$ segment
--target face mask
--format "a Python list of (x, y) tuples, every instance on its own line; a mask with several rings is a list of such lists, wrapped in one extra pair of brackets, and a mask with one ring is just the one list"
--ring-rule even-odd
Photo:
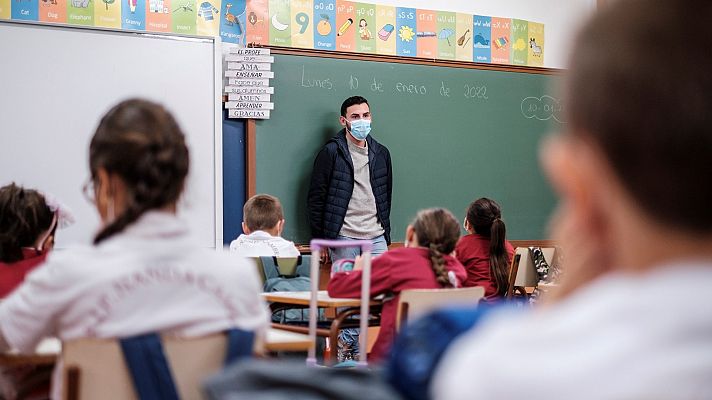
[(355, 139), (359, 140), (365, 140), (370, 132), (371, 128), (371, 121), (365, 119), (361, 119), (357, 120), (351, 121), (350, 132)]

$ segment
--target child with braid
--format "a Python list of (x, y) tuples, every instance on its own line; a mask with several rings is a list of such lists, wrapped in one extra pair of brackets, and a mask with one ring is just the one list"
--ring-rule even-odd
[(89, 162), (91, 185), (87, 185), (87, 196), (94, 204), (103, 225), (95, 237), (93, 246), (52, 253), (45, 264), (28, 275), (24, 283), (0, 303), (0, 352), (12, 347), (24, 352), (32, 352), (43, 337), (56, 336), (63, 340), (91, 337), (106, 338), (122, 338), (156, 332), (188, 336), (199, 336), (234, 328), (256, 332), (259, 337), (265, 331), (268, 320), (258, 275), (246, 259), (198, 246), (187, 225), (177, 214), (177, 203), (184, 188), (189, 169), (189, 154), (184, 134), (171, 114), (160, 105), (144, 100), (134, 99), (119, 103), (102, 118), (90, 143)]
[[(413, 222), (407, 227), (405, 247), (391, 250), (376, 258), (372, 261), (371, 296), (385, 294), (387, 299), (384, 303), (381, 316), (381, 328), (377, 339), (370, 355), (371, 359), (377, 361), (387, 356), (395, 335), (396, 312), (400, 291), (408, 289), (429, 289), (455, 287), (460, 287), (466, 276), (463, 266), (452, 256), (460, 234), (460, 226), (455, 217), (447, 210), (440, 208), (433, 208), (420, 211)], [(362, 277), (360, 269), (360, 261), (358, 257), (353, 271), (336, 273), (331, 279), (328, 286), (329, 295), (335, 297), (360, 297)]]

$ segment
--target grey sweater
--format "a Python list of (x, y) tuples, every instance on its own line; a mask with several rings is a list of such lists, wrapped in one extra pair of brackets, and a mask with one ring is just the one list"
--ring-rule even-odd
[(340, 235), (358, 239), (371, 239), (383, 234), (384, 230), (377, 218), (377, 214), (375, 198), (371, 187), (369, 166), (368, 161), (368, 147), (359, 147), (347, 139), (350, 154), (354, 168), (354, 188), (349, 203)]

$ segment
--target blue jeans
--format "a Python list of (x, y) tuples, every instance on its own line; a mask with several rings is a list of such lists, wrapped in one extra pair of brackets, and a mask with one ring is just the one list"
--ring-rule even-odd
[[(329, 249), (330, 257), (332, 262), (342, 259), (354, 259), (361, 254), (361, 249), (357, 246), (352, 247), (346, 247)], [(388, 249), (384, 235), (371, 239), (373, 246), (371, 252), (374, 257), (382, 254)], [(359, 240), (349, 237), (339, 235), (336, 240)]]
[[(339, 362), (350, 360), (357, 360), (359, 357), (359, 328), (348, 328), (340, 331), (339, 333), (337, 347), (337, 358)], [(330, 257), (333, 262), (340, 259), (354, 259), (362, 253), (360, 247), (350, 247), (330, 249)], [(387, 244), (383, 234), (372, 239), (373, 246), (371, 251), (373, 256), (377, 256), (384, 253), (387, 249)], [(339, 235), (337, 240), (355, 240), (357, 239)]]

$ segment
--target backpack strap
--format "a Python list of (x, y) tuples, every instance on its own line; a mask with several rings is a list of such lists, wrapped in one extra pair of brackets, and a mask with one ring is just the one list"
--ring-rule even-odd
[(225, 362), (225, 366), (227, 366), (234, 362), (243, 358), (248, 358), (252, 356), (253, 352), (255, 334), (251, 331), (245, 331), (237, 328), (233, 328), (226, 331), (227, 341), (227, 348)]
[(160, 336), (155, 333), (120, 339), (120, 343), (125, 361), (131, 375), (134, 387), (139, 399), (145, 400), (150, 399), (178, 400), (179, 399), (169, 365), (164, 354)]

